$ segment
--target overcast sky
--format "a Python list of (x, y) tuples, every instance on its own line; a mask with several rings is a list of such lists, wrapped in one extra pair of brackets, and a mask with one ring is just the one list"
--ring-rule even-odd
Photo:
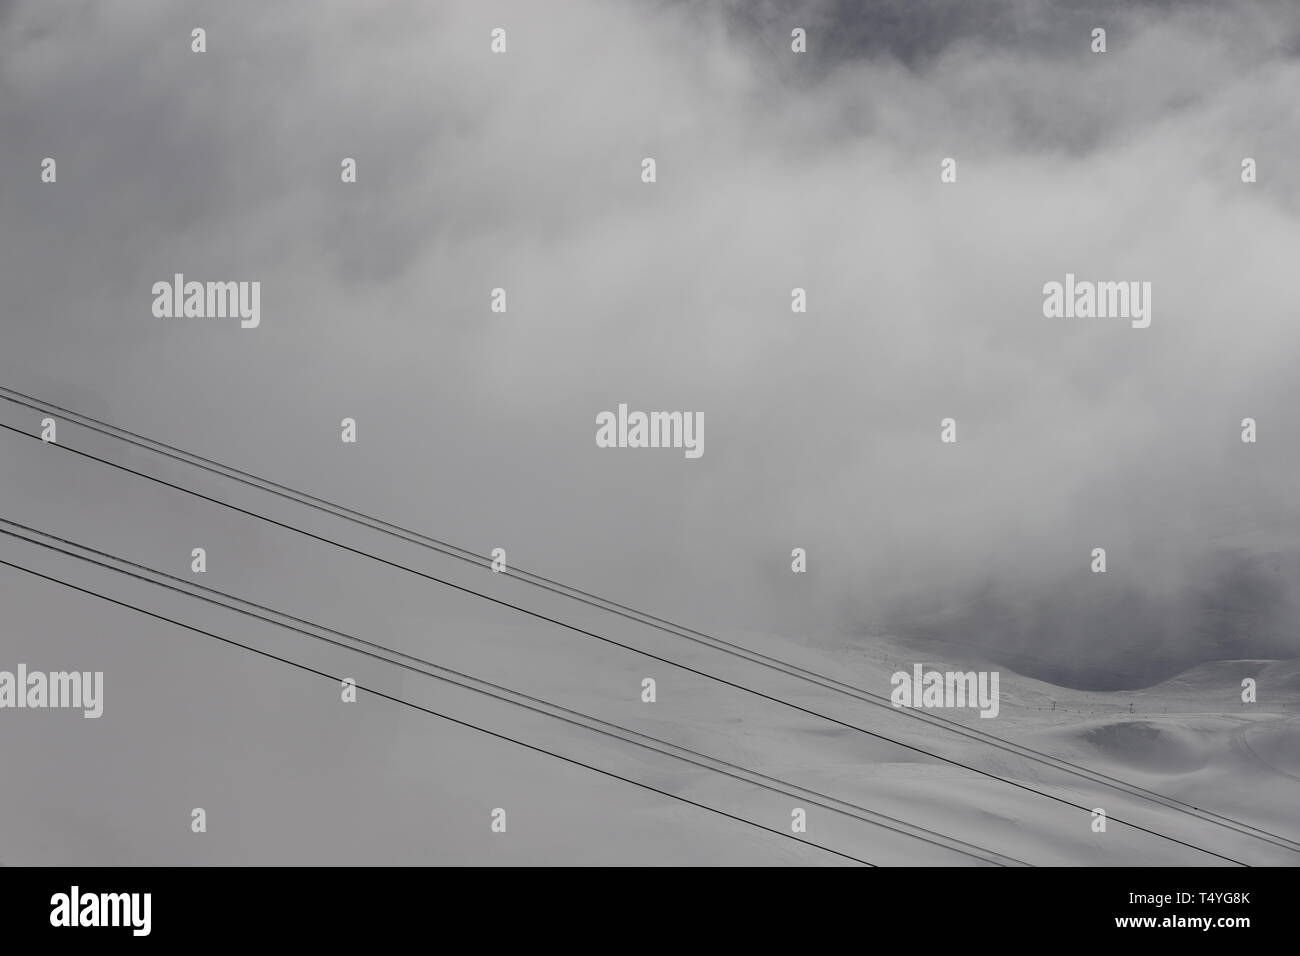
[[(1294, 656), (1300, 497), (1295, 254), (1300, 245), (1300, 14), (1293, 3), (851, 2), (276, 3), (4, 2), (0, 2), (0, 383), (482, 552), (504, 546), (511, 562), (690, 625), (772, 633), (798, 644), (931, 622), (919, 633), (981, 650), (997, 662), (1076, 686), (1138, 686), (1214, 656)], [(0, 439), (1, 514), (182, 574), (193, 546), (209, 548), (212, 584), (356, 628), (431, 627), (504, 643), (477, 662), (511, 674), (513, 619), (432, 595), (429, 589), (5, 433)], [(143, 682), (188, 673), (185, 695), (219, 694), (222, 652), (171, 633), (166, 656), (142, 635), (170, 633), (0, 571), (16, 653), (33, 660), (52, 641), (66, 666), (140, 667)], [(192, 279), (261, 281), (261, 324), (153, 317), (151, 286), (180, 272)], [(703, 412), (705, 454), (596, 447), (595, 415), (619, 407)], [(1066, 276), (1152, 283), (1152, 322), (1043, 318), (1042, 287)], [(590, 649), (539, 680), (557, 687), (599, 658)], [(0, 403), (0, 420), (35, 432), (41, 416)], [(131, 462), (215, 490), (185, 470), (136, 455)], [(249, 679), (270, 691), (284, 675), (252, 663)], [(1107, 576), (1088, 572), (1092, 548), (1108, 549)], [(808, 574), (790, 573), (793, 547), (808, 549)], [(340, 183), (341, 158), (357, 159), (358, 183)], [(790, 313), (791, 288), (807, 289), (808, 313)], [(338, 440), (342, 417), (358, 421), (356, 445)], [(1258, 444), (1240, 442), (1242, 418), (1258, 420)], [(507, 29), (508, 53), (489, 52), (492, 28)], [(790, 52), (792, 28), (808, 29), (808, 53)], [(958, 443), (939, 443), (944, 417), (957, 419)], [(489, 311), (492, 288), (507, 289), (508, 313)], [(1242, 184), (1242, 157), (1258, 160), (1258, 183)], [(207, 29), (207, 53), (190, 52), (191, 28)], [(41, 183), (42, 158), (57, 159), (58, 183)], [(1107, 53), (1090, 52), (1092, 28), (1107, 29)], [(939, 182), (944, 157), (957, 159), (957, 183)], [(642, 158), (656, 158), (658, 182), (641, 182)], [(5, 543), (7, 559), (36, 564), (30, 551)]]

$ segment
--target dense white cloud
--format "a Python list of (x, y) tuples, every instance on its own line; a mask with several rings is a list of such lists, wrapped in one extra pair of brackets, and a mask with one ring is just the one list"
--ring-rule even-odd
[[(0, 283), (5, 291), (3, 381), (58, 401), (85, 396), (133, 428), (433, 532), (481, 552), (504, 543), (521, 564), (687, 621), (803, 631), (886, 623), (903, 606), (1005, 600), (1015, 613), (955, 621), (947, 638), (1032, 644), (1036, 653), (1084, 667), (1071, 645), (1124, 662), (1131, 648), (1183, 663), (1203, 652), (1189, 630), (1218, 544), (1242, 545), (1248, 555), (1290, 545), (1296, 520), (1295, 327), (1290, 264), (1298, 235), (1295, 14), (1282, 4), (1110, 7), (1108, 54), (1088, 53), (1090, 15), (1064, 5), (993, 4), (988, 18), (945, 19), (934, 5), (868, 5), (849, 23), (842, 8), (659, 3), (195, 5), (124, 3), (15, 5), (0, 26)], [(709, 439), (704, 459), (596, 449), (595, 414), (623, 403), (703, 411)], [(152, 319), (149, 286), (175, 273), (263, 282), (262, 328)], [(1040, 288), (1066, 274), (1154, 283), (1153, 327), (1042, 318)], [(1093, 546), (1111, 550), (1106, 597), (1085, 568)], [(1287, 574), (1279, 597), (1262, 600), (1260, 634), (1291, 606)], [(335, 425), (346, 414), (360, 422), (359, 455), (340, 450)], [(789, 26), (806, 22), (812, 34), (806, 61), (787, 53)], [(810, 549), (810, 575), (788, 573), (793, 546)], [(938, 444), (939, 418), (959, 420), (958, 446)], [(488, 30), (507, 27), (511, 52), (489, 55)], [(1260, 420), (1260, 445), (1238, 443), (1239, 420)], [(42, 156), (59, 159), (57, 188), (38, 183)], [(342, 156), (359, 159), (359, 184), (337, 182)], [(1243, 652), (1280, 647), (1229, 627)], [(789, 314), (791, 287), (808, 289), (810, 313)], [(210, 52), (190, 54), (188, 30), (206, 26)], [(938, 183), (941, 157), (958, 158), (958, 184)], [(508, 289), (509, 314), (488, 313), (488, 291)], [(1260, 160), (1259, 184), (1238, 181), (1244, 155)], [(658, 159), (659, 183), (638, 182), (641, 157)]]

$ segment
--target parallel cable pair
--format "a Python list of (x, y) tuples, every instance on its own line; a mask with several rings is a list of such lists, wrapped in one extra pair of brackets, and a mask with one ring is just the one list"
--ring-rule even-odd
[[(64, 450), (271, 524), (481, 598), (782, 705), (894, 744), (1089, 813), (1090, 809), (1057, 796), (789, 702), (662, 657), (370, 553), (60, 443)], [(0, 398), (39, 411), (56, 411), (87, 429), (233, 480), (480, 566), (486, 566), (485, 558), (429, 537), (161, 443), (0, 386)], [(888, 706), (885, 698), (806, 669), (743, 648), (516, 568), (510, 576), (618, 615), (872, 704)], [(1300, 851), (1300, 844), (1257, 827), (1177, 801), (1111, 777), (950, 721), (911, 710), (898, 711), (890, 706), (891, 713), (901, 713), (964, 736), (1049, 765), (1192, 816), (1291, 851)], [(1233, 863), (1241, 863), (1214, 851), (1111, 816), (1110, 820)], [(0, 427), (32, 439), (35, 435), (0, 423)]]
[[(623, 742), (915, 839), (994, 865), (1027, 865), (1027, 863), (813, 790), (650, 736), (387, 647), (158, 570), (0, 517), (0, 522), (25, 534), (0, 528), (0, 534), (168, 590), (361, 655)], [(322, 676), (331, 677), (323, 672), (165, 616), (2, 559), (0, 563), (92, 596)], [(365, 686), (367, 692), (461, 724), (667, 796), (679, 796), (430, 709)], [(681, 798), (690, 803), (860, 863), (873, 864), (847, 853), (748, 820), (707, 805)], [(108, 560), (102, 561), (26, 536), (30, 533)], [(113, 563), (144, 573), (126, 572)], [(167, 579), (181, 585), (167, 584), (153, 578)], [(226, 599), (219, 601), (196, 590)]]

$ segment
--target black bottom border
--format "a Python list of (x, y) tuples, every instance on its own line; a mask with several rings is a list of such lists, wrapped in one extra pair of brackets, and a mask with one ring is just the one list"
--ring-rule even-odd
[[(64, 937), (78, 944), (104, 942), (262, 940), (294, 942), (400, 941), (433, 929), (530, 944), (582, 935), (603, 946), (658, 940), (658, 946), (691, 945), (675, 934), (686, 931), (710, 937), (775, 942), (770, 935), (786, 927), (807, 939), (857, 937), (869, 944), (911, 936), (947, 944), (1023, 940), (1170, 939), (1181, 945), (1195, 937), (1222, 946), (1264, 934), (1292, 936), (1293, 869), (1155, 868), (1117, 869), (1052, 868), (1003, 870), (879, 868), (848, 877), (843, 870), (625, 868), (621, 869), (461, 868), (28, 868), (0, 867), (0, 910), (6, 942)], [(53, 925), (71, 922), (73, 887), (84, 919), (123, 922), (118, 926)], [(116, 895), (148, 893), (149, 934), (141, 934), (144, 896), (128, 900)]]

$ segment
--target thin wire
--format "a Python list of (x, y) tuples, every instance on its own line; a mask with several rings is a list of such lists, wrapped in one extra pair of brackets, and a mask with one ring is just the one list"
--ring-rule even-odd
[[(198, 492), (60, 443), (46, 443), (121, 471), (126, 472), (228, 509), (375, 561), (569, 630), (624, 649), (664, 664), (803, 713), (896, 745), (946, 763), (1091, 814), (1091, 808), (1018, 782), (867, 729), (660, 656), (565, 622), (437, 577), (407, 566)], [(1240, 866), (1247, 865), (1231, 857), (1146, 827), (1110, 816), (1111, 821)], [(0, 422), (0, 427), (29, 438), (37, 437)]]
[[(374, 689), (355, 684), (357, 688), (384, 699), (480, 732), (602, 775), (628, 783), (655, 793), (792, 840), (857, 863), (875, 867), (868, 861), (809, 840), (803, 840), (779, 830), (690, 799), (540, 747)], [(134, 605), (70, 583), (11, 562), (0, 559), (0, 564), (108, 602), (279, 662), (337, 683), (343, 679), (317, 669), (167, 617)]]
[[(0, 528), (0, 533), (121, 575), (197, 599), (316, 640), (537, 713), (562, 722), (658, 753), (822, 808), (879, 827), (999, 866), (1005, 865), (990, 857), (998, 857), (1024, 867), (1029, 863), (847, 801), (648, 735), (463, 672), (264, 606), (73, 541), (0, 517), (2, 523), (185, 586), (179, 588)], [(224, 598), (407, 660), (454, 676), (446, 677), (296, 627), (192, 592), (190, 588), (217, 594)], [(868, 818), (878, 818), (978, 851), (974, 854)], [(665, 752), (663, 746), (689, 754), (699, 760)], [(851, 812), (818, 801), (818, 799), (851, 807)], [(736, 774), (699, 761), (704, 760), (732, 769)], [(772, 782), (768, 785), (737, 774), (745, 774)], [(535, 706), (501, 696), (502, 694), (532, 702)], [(652, 743), (628, 739), (623, 733)], [(791, 787), (803, 793), (794, 793), (780, 787)], [(590, 724), (613, 728), (606, 731)], [(482, 686), (469, 686), (466, 681)]]
[[(887, 698), (864, 689), (618, 603), (515, 566), (509, 575), (529, 584), (696, 643), (707, 642), (707, 646), (890, 711), (1045, 765), (1198, 819), (1293, 852), (1300, 852), (1300, 842), (1244, 822), (1173, 798), (986, 732), (970, 729), (950, 719), (909, 709), (894, 708)], [(82, 427), (295, 502), (483, 568), (491, 566), (487, 559), (460, 547), (144, 436), (128, 430), (0, 385), (0, 399), (37, 411), (52, 410), (67, 416)], [(30, 438), (36, 436), (8, 426), (2, 426)], [(230, 508), (225, 502), (200, 496)]]

